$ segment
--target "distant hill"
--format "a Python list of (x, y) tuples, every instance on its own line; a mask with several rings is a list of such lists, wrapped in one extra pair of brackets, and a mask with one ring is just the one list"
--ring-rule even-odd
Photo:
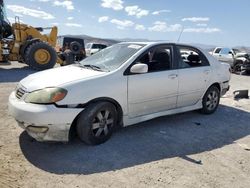
[(104, 44), (108, 46), (113, 45), (113, 44), (121, 42), (121, 41), (113, 39), (106, 39), (98, 38), (86, 35), (63, 35), (61, 36), (72, 37), (80, 38), (84, 39), (85, 43), (85, 44), (90, 43), (99, 43)]
[[(74, 37), (81, 38), (85, 40), (85, 44), (90, 43), (99, 43), (104, 44), (109, 46), (120, 42), (145, 42), (156, 41), (156, 40), (142, 39), (125, 38), (121, 39), (109, 39), (94, 37), (81, 34), (83, 35), (61, 35), (63, 36)], [(211, 45), (195, 43), (190, 43), (190, 45), (193, 45), (199, 47), (208, 51), (212, 51), (216, 46), (215, 45)], [(250, 47), (238, 46), (237, 46), (233, 48), (236, 48), (240, 50), (243, 51), (250, 53)], [(158, 41), (162, 41), (160, 40), (158, 40)], [(171, 42), (170, 40), (169, 42)]]

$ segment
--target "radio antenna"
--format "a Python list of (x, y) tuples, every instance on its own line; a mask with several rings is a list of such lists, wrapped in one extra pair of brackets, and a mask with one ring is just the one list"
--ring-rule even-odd
[(178, 43), (180, 41), (182, 34), (184, 30), (184, 26), (182, 26), (182, 28), (177, 41)]

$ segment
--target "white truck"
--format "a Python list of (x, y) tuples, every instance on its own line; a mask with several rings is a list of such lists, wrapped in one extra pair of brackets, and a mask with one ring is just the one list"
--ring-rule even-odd
[(249, 54), (248, 54), (237, 49), (231, 48), (219, 47), (217, 47), (213, 50), (214, 51), (209, 53), (214, 56), (218, 61), (229, 63), (231, 67), (234, 72), (241, 72), (243, 71), (250, 72), (250, 59)]
[(210, 53), (216, 58), (216, 59), (220, 61), (229, 63), (231, 66), (232, 67), (233, 67), (235, 60), (235, 58), (238, 54), (239, 55), (243, 53), (239, 51), (241, 50), (229, 48), (217, 47), (216, 47), (213, 52)]

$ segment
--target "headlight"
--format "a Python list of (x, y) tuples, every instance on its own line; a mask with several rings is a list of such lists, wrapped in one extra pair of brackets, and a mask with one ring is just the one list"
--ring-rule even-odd
[(49, 104), (57, 102), (61, 100), (66, 96), (67, 92), (68, 91), (62, 88), (46, 88), (44, 89), (38, 90), (30, 93), (26, 96), (25, 101), (25, 102), (29, 103), (44, 104)]

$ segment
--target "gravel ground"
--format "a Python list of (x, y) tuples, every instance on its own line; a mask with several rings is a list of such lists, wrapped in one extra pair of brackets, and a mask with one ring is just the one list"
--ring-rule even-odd
[(21, 78), (33, 72), (21, 64), (13, 63), (7, 66), (0, 65), (0, 188), (11, 187), (85, 187), (161, 187), (240, 187), (245, 188), (250, 186), (250, 99), (233, 100), (233, 91), (237, 89), (250, 89), (250, 76), (232, 75), (231, 89), (221, 100), (221, 104), (214, 115), (202, 115), (197, 112), (190, 112), (177, 115), (163, 117), (118, 130), (107, 143), (95, 147), (86, 145), (77, 139), (67, 144), (59, 143), (40, 143), (35, 141), (26, 134), (8, 114), (7, 105), (8, 96)]

